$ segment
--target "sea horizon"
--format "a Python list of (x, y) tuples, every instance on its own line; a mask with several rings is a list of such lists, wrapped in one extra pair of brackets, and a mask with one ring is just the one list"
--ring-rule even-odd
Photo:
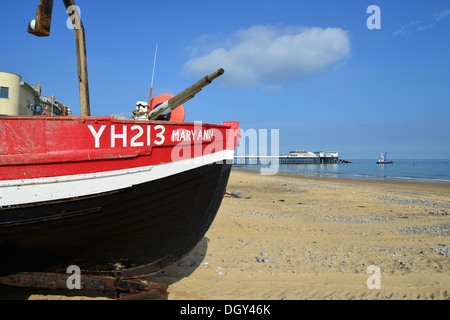
[[(421, 182), (450, 184), (450, 159), (389, 159), (394, 163), (390, 164), (377, 164), (375, 159), (345, 159), (352, 162), (350, 163), (316, 164), (309, 163), (307, 164), (279, 164), (276, 173), (283, 173), (297, 175), (358, 180), (383, 180)], [(232, 168), (256, 171), (270, 167), (270, 164), (250, 164), (246, 165), (240, 164), (235, 164)], [(273, 163), (271, 169), (275, 169)]]

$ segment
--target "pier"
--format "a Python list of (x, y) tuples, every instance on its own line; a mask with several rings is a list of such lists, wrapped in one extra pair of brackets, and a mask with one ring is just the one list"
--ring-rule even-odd
[(235, 156), (234, 159), (234, 164), (268, 164), (274, 161), (278, 160), (280, 164), (326, 164), (347, 163), (351, 163), (350, 161), (341, 159), (340, 160), (338, 152), (333, 151), (329, 152), (323, 151), (312, 152), (304, 151), (291, 151), (289, 155), (269, 156), (259, 156), (255, 155)]

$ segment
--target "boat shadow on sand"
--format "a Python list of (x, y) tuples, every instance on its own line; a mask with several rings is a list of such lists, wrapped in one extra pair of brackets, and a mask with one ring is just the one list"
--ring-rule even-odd
[(160, 273), (154, 275), (143, 277), (143, 279), (158, 283), (167, 283), (169, 286), (168, 292), (170, 297), (170, 285), (175, 283), (186, 277), (189, 277), (201, 264), (205, 257), (207, 250), (209, 240), (210, 241), (207, 237), (203, 237), (193, 250), (184, 257), (179, 261)]
[[(83, 290), (55, 289), (28, 288), (16, 287), (12, 287), (0, 284), (0, 300), (79, 300), (102, 299), (115, 299), (115, 292), (104, 292)], [(165, 270), (153, 275), (144, 276), (139, 278), (157, 283), (166, 283), (169, 285), (168, 292), (168, 297), (154, 296), (149, 296), (144, 299), (153, 300), (165, 300), (170, 299), (170, 286), (184, 278), (189, 277), (201, 264), (206, 254), (209, 240), (207, 237), (203, 237), (193, 250), (180, 260)]]

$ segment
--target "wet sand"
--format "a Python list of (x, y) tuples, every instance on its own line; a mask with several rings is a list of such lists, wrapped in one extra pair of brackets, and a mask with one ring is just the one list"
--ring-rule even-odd
[[(328, 300), (363, 300), (386, 299), (407, 300), (450, 299), (450, 185), (406, 182), (341, 180), (288, 175), (262, 176), (257, 173), (233, 170), (226, 191), (241, 195), (241, 199), (226, 194), (213, 225), (195, 249), (181, 261), (160, 274), (145, 278), (153, 281), (169, 283), (169, 300), (303, 300), (307, 299)], [(68, 296), (40, 290), (25, 294), (25, 299), (78, 299), (111, 298), (107, 297)]]

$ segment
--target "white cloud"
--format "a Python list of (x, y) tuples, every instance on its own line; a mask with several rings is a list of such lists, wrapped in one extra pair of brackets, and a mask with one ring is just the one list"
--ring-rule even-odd
[(439, 22), (440, 21), (443, 19), (450, 17), (450, 10), (448, 9), (446, 9), (438, 13), (435, 13), (434, 16), (435, 20)]
[(206, 35), (201, 38), (201, 48), (195, 49), (206, 53), (201, 56), (192, 58), (185, 65), (185, 70), (188, 74), (200, 76), (210, 73), (221, 67), (225, 69), (225, 73), (222, 77), (222, 81), (225, 85), (241, 87), (278, 85), (286, 82), (299, 80), (318, 73), (330, 66), (345, 59), (350, 53), (350, 41), (348, 32), (338, 28), (330, 28), (324, 29), (316, 27), (312, 28), (289, 27), (281, 28), (259, 25), (244, 29), (225, 37), (221, 37), (220, 44), (210, 45), (205, 43)]
[(419, 26), (420, 21), (416, 20), (412, 21), (411, 21), (407, 24), (402, 26), (402, 27), (395, 31), (393, 33), (394, 36), (400, 36), (407, 37), (410, 35), (414, 28), (417, 28), (418, 24)]
[[(404, 25), (392, 33), (395, 36), (409, 37), (413, 32), (417, 31), (424, 31), (434, 29), (435, 25), (430, 23), (426, 24), (423, 22), (419, 20), (414, 20), (407, 23), (409, 24)], [(450, 11), (449, 9), (445, 9), (440, 12), (436, 13), (433, 14), (434, 19), (437, 23), (444, 19), (450, 17)]]

